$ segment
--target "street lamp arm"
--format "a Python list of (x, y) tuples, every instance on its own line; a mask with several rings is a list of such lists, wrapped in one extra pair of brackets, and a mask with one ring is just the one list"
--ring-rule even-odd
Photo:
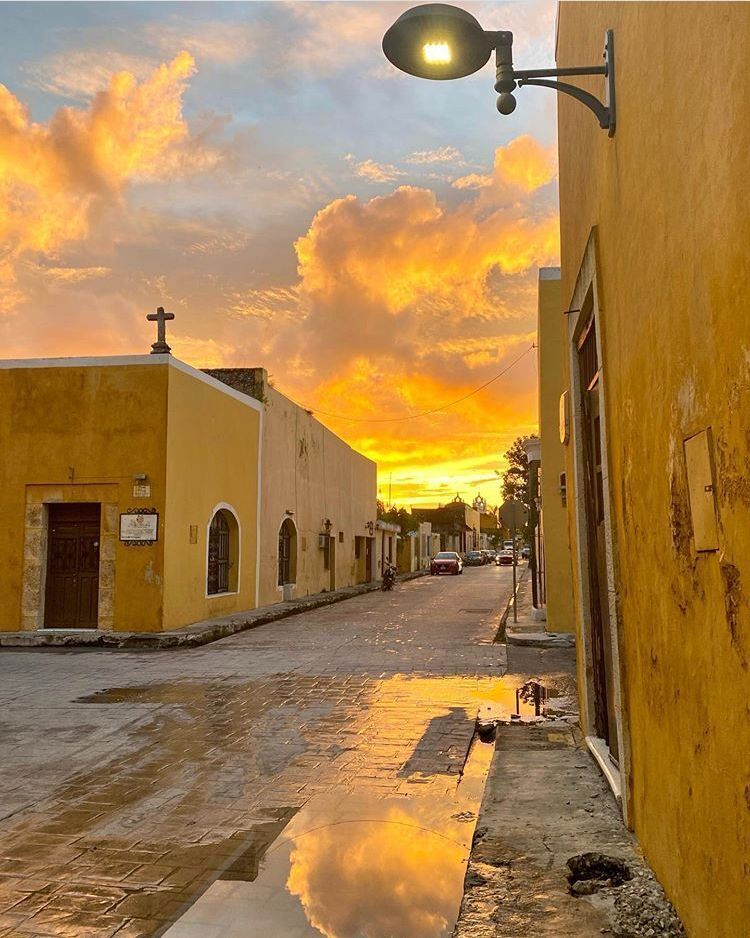
[[(512, 93), (516, 86), (532, 85), (548, 87), (577, 99), (594, 113), (602, 129), (606, 129), (610, 137), (614, 136), (616, 123), (615, 98), (614, 40), (613, 30), (606, 30), (603, 58), (604, 65), (523, 70), (514, 69), (512, 61), (512, 38), (509, 43), (504, 34), (501, 40), (496, 41), (496, 79), (495, 90), (500, 92), (497, 108), (502, 114), (510, 114), (515, 108), (515, 100)], [(606, 79), (606, 95), (604, 103), (590, 92), (566, 82), (551, 80), (561, 77), (575, 77), (601, 75)]]
[(519, 87), (526, 85), (544, 86), (572, 96), (589, 108), (597, 117), (600, 127), (611, 131), (610, 137), (614, 131), (610, 109), (601, 102), (592, 94), (580, 88), (568, 83), (538, 78), (521, 78), (518, 82)]
[(607, 75), (607, 65), (600, 66), (578, 67), (566, 67), (558, 69), (543, 69), (521, 70), (514, 70), (514, 78), (520, 82), (528, 79), (558, 77), (566, 77), (596, 75)]

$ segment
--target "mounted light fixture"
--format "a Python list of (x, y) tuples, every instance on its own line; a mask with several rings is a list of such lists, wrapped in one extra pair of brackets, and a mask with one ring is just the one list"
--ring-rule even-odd
[[(408, 74), (433, 80), (444, 80), (465, 77), (481, 69), (487, 62), (493, 49), (496, 57), (496, 78), (495, 89), (499, 94), (496, 107), (501, 114), (508, 115), (514, 111), (517, 103), (513, 91), (518, 87), (533, 85), (548, 87), (576, 98), (594, 113), (602, 129), (606, 129), (610, 137), (614, 135), (616, 124), (614, 72), (614, 42), (612, 29), (606, 32), (602, 65), (551, 69), (515, 70), (512, 61), (512, 31), (485, 31), (472, 15), (457, 7), (439, 3), (417, 6), (403, 13), (385, 34), (382, 45), (384, 54), (393, 65)], [(550, 78), (601, 75), (606, 78), (606, 96), (604, 104), (592, 94), (574, 85)]]

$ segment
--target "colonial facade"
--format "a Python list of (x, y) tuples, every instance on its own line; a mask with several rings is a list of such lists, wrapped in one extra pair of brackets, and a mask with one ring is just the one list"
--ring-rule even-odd
[(566, 342), (559, 268), (543, 268), (539, 271), (538, 290), (538, 326), (537, 331), (539, 390), (540, 467), (538, 486), (541, 498), (541, 511), (538, 532), (538, 552), (536, 556), (543, 586), (541, 592), (545, 601), (546, 629), (555, 632), (573, 632), (575, 627), (572, 563), (567, 515), (567, 482), (565, 461), (567, 434), (567, 405), (565, 367)]
[(163, 353), (142, 356), (0, 362), (0, 567), (4, 571), (0, 601), (0, 630), (11, 631), (51, 628), (92, 628), (128, 631), (160, 631), (294, 597), (368, 580), (379, 575), (375, 555), (376, 480), (374, 463), (357, 454), (306, 413), (262, 382), (253, 389), (232, 387)]
[[(268, 605), (284, 598), (291, 599), (378, 579), (383, 563), (374, 523), (376, 518), (376, 466), (317, 421), (310, 413), (292, 402), (270, 384), (264, 368), (209, 369), (206, 374), (263, 405), (261, 460), (262, 490), (260, 521), (259, 605)], [(395, 561), (395, 542), (392, 549)]]
[[(617, 130), (611, 138), (578, 101), (558, 96), (562, 268), (561, 281), (570, 432), (566, 456), (567, 498), (574, 569), (582, 722), (590, 747), (622, 801), (624, 813), (691, 936), (720, 938), (747, 934), (750, 917), (750, 597), (750, 436), (750, 339), (746, 295), (750, 272), (748, 199), (750, 8), (746, 3), (563, 3), (558, 8), (557, 66), (579, 66), (600, 60), (605, 30), (612, 29), (616, 59)], [(602, 96), (605, 79), (586, 79), (586, 88)]]
[(418, 522), (431, 522), (431, 532), (440, 536), (440, 550), (453, 550), (462, 554), (469, 550), (478, 548), (480, 544), (480, 511), (464, 503), (458, 496), (447, 505), (436, 508), (413, 508), (411, 513)]

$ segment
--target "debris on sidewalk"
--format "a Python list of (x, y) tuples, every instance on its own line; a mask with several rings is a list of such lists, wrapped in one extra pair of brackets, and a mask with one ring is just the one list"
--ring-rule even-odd
[(577, 726), (545, 722), (501, 724), (497, 729), (496, 748), (477, 825), (465, 882), (465, 892), (454, 938), (521, 938), (526, 935), (583, 938), (604, 934), (672, 938), (685, 935), (677, 917), (654, 876), (638, 852), (635, 840), (624, 826), (614, 798), (585, 747)]

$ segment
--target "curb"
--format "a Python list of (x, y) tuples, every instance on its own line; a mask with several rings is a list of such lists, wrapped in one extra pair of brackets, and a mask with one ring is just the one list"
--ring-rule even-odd
[[(101, 632), (93, 629), (91, 633), (59, 631), (0, 632), (0, 649), (9, 648), (94, 648), (151, 650), (155, 651), (198, 647), (253, 628), (380, 590), (380, 583), (368, 583), (287, 603), (276, 604), (261, 611), (251, 611), (201, 623), (178, 630), (163, 632)], [(404, 582), (426, 575), (427, 571), (421, 570), (397, 576), (397, 582)]]
[(507, 642), (507, 637), (506, 624), (514, 604), (518, 599), (519, 594), (522, 584), (526, 581), (528, 574), (527, 568), (517, 579), (516, 588), (515, 593), (511, 592), (504, 609), (500, 617), (497, 631), (492, 643), (502, 644)]

